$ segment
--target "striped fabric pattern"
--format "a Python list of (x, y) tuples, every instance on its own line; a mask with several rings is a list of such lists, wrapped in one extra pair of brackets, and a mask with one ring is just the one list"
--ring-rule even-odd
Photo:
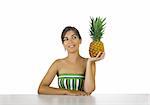
[(60, 74), (58, 77), (58, 84), (59, 88), (62, 88), (72, 90), (83, 90), (83, 86), (85, 77), (83, 74)]

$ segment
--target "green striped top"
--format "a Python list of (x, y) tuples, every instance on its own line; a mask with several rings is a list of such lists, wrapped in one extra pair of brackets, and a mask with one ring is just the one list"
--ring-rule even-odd
[(58, 77), (58, 84), (59, 88), (62, 88), (72, 90), (83, 90), (84, 81), (85, 77), (83, 74), (60, 74)]

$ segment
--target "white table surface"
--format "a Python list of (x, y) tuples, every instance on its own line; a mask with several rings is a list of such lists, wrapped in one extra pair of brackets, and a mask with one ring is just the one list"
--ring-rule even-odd
[(14, 95), (0, 95), (0, 105), (150, 105), (150, 95), (146, 94), (112, 94), (100, 94), (89, 96), (76, 96), (58, 95), (33, 95), (18, 94)]

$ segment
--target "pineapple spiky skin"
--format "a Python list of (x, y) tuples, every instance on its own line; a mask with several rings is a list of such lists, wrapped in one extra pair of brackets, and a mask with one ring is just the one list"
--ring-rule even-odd
[(90, 43), (89, 52), (90, 56), (92, 57), (96, 57), (99, 52), (104, 52), (104, 45), (102, 41), (101, 40), (102, 36), (104, 33), (104, 27), (106, 23), (105, 24), (105, 20), (106, 18), (95, 17), (97, 18), (93, 19), (95, 18), (91, 18), (90, 29), (90, 35), (93, 41)]
[(90, 43), (89, 53), (91, 57), (96, 57), (97, 55), (100, 51), (103, 52), (104, 52), (104, 45), (102, 41), (94, 41)]

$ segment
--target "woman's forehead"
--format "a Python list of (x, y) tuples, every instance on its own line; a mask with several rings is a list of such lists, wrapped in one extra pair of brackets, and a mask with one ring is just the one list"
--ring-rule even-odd
[(76, 35), (74, 31), (71, 30), (71, 31), (66, 32), (65, 37), (70, 37), (74, 35)]

